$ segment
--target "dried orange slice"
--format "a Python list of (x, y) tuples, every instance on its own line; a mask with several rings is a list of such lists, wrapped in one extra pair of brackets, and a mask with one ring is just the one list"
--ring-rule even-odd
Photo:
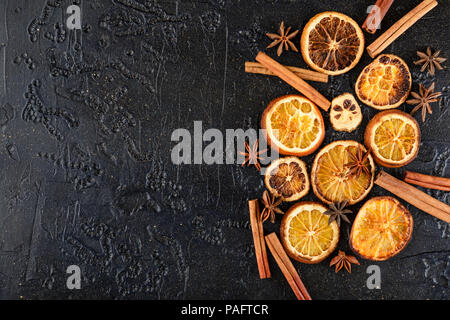
[(355, 86), (355, 90), (358, 97), (363, 103), (376, 109), (381, 110), (395, 108), (404, 103), (408, 96), (411, 89), (411, 83), (412, 81), (411, 74), (407, 65), (402, 59), (394, 55), (382, 54), (376, 58), (373, 62), (364, 68), (357, 80)]
[(360, 107), (354, 97), (351, 93), (345, 93), (337, 97), (332, 100), (330, 112), (330, 122), (336, 131), (342, 131), (351, 132), (355, 130), (360, 124), (362, 120), (362, 115)]
[(380, 261), (385, 260), (399, 253), (407, 244), (411, 238), (413, 227), (413, 220), (410, 213), (397, 199), (387, 196), (373, 198), (369, 200), (362, 206), (357, 215), (353, 224), (350, 236), (350, 245), (355, 252), (365, 259)]
[(302, 55), (306, 63), (312, 68), (318, 71), (331, 75), (343, 74), (353, 68), (359, 61), (364, 50), (364, 35), (358, 24), (351, 18), (346, 15), (336, 12), (323, 12), (313, 17), (306, 25), (302, 33), (301, 40), (301, 49)]
[(313, 153), (319, 146), (323, 140), (325, 132), (324, 122), (321, 114), (316, 105), (303, 96), (295, 95), (286, 95), (271, 101), (262, 116), (261, 127), (265, 129), (266, 139), (272, 148), (277, 148), (280, 154), (300, 156), (304, 156)]
[(321, 149), (315, 157), (311, 173), (311, 182), (314, 193), (318, 198), (324, 202), (329, 203), (341, 202), (347, 200), (349, 204), (357, 203), (367, 196), (373, 186), (375, 167), (374, 161), (370, 154), (367, 157), (362, 163), (363, 167), (358, 174), (352, 170), (358, 155), (358, 148), (361, 153), (368, 152), (364, 146), (355, 141), (349, 140), (342, 140), (333, 142)]
[(270, 193), (278, 197), (282, 197), (284, 201), (294, 201), (299, 199), (306, 195), (309, 191), (310, 185), (305, 162), (293, 156), (278, 159), (272, 162), (266, 169), (264, 181), (265, 181), (266, 186)]
[(407, 113), (397, 110), (388, 110), (379, 113), (370, 120), (366, 128), (364, 139), (365, 145), (370, 148), (377, 163), (387, 167), (401, 167), (411, 162), (417, 156), (420, 142), (420, 130), (419, 125), (415, 119)]
[(339, 228), (335, 220), (330, 224), (328, 223), (329, 217), (323, 213), (328, 210), (325, 206), (317, 202), (301, 202), (292, 206), (283, 217), (281, 224), (281, 240), (289, 256), (296, 260), (304, 263), (313, 264), (318, 263), (323, 260), (332, 253), (335, 249), (339, 240)]

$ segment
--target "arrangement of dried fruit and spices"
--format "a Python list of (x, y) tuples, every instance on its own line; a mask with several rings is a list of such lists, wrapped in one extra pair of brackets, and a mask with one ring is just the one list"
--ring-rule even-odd
[[(272, 42), (266, 48), (277, 47), (277, 57), (289, 50), (298, 52), (296, 44), (300, 44), (301, 57), (312, 70), (283, 65), (261, 52), (255, 58), (257, 62), (245, 61), (245, 72), (277, 76), (301, 93), (274, 98), (261, 115), (261, 126), (268, 144), (282, 156), (265, 168), (264, 181), (267, 189), (262, 196), (263, 210), (260, 214), (257, 199), (248, 201), (257, 259), (261, 278), (270, 277), (266, 244), (298, 299), (311, 299), (303, 283), (289, 258), (308, 264), (319, 263), (331, 255), (338, 247), (342, 222), (352, 227), (348, 239), (349, 246), (358, 258), (377, 261), (389, 259), (402, 251), (412, 238), (413, 218), (402, 202), (389, 193), (429, 214), (450, 223), (450, 207), (411, 185), (450, 192), (450, 179), (407, 171), (403, 182), (383, 171), (381, 167), (396, 168), (405, 166), (415, 159), (420, 148), (421, 136), (420, 123), (412, 116), (420, 110), (423, 123), (432, 110), (432, 103), (439, 101), (441, 92), (434, 92), (434, 81), (427, 89), (419, 82), (419, 92), (411, 92), (413, 81), (408, 63), (399, 56), (382, 52), (422, 17), (438, 4), (433, 0), (425, 0), (388, 29), (366, 48), (373, 61), (363, 68), (354, 85), (355, 92), (344, 92), (333, 97), (331, 102), (306, 81), (328, 82), (328, 76), (336, 76), (347, 72), (356, 66), (364, 53), (365, 39), (362, 29), (373, 34), (394, 1), (377, 0), (376, 4), (380, 10), (378, 20), (374, 22), (374, 12), (370, 12), (361, 29), (351, 17), (338, 12), (322, 12), (312, 17), (302, 30), (296, 30), (281, 23), (278, 34), (266, 33)], [(322, 146), (326, 130), (322, 112), (329, 112), (330, 125), (337, 131), (353, 132), (361, 125), (365, 113), (360, 109), (369, 107), (380, 111), (366, 122), (361, 141), (337, 140)], [(421, 66), (420, 72), (428, 71), (432, 75), (444, 69), (442, 65), (446, 60), (438, 49), (433, 54), (429, 46), (425, 52), (416, 51), (420, 59), (412, 63)], [(342, 250), (328, 262), (337, 272), (343, 268), (350, 273), (352, 265), (360, 265), (358, 259)], [(386, 189), (386, 195), (367, 200), (355, 215), (350, 207), (368, 197), (374, 184)], [(274, 233), (264, 237), (263, 221), (276, 222), (278, 213), (282, 217), (279, 237)], [(246, 163), (253, 162), (260, 171), (259, 156), (265, 151), (257, 151), (257, 143), (251, 148), (247, 144)], [(409, 114), (396, 109), (405, 103), (415, 105)], [(300, 201), (311, 190), (319, 201)], [(317, 152), (312, 163), (307, 163), (299, 158)], [(284, 214), (282, 204), (291, 206)], [(295, 38), (300, 31), (300, 39)]]

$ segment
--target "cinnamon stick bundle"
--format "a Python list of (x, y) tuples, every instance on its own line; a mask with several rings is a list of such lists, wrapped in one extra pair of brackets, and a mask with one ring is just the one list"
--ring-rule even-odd
[(406, 170), (404, 180), (405, 182), (421, 186), (427, 188), (445, 191), (450, 191), (450, 178), (438, 177), (419, 173)]
[(448, 223), (450, 223), (450, 206), (432, 197), (407, 183), (394, 177), (383, 171), (381, 171), (375, 179), (375, 183), (385, 189), (414, 206), (431, 215)]
[[(326, 74), (301, 68), (290, 66), (284, 66), (289, 70), (302, 79), (307, 80), (328, 83), (328, 75)], [(257, 62), (251, 62), (247, 61), (245, 64), (245, 72), (250, 73), (269, 75), (274, 76), (275, 74), (261, 64)]]
[(308, 98), (313, 102), (326, 111), (330, 108), (331, 102), (328, 100), (310, 85), (303, 80), (285, 67), (262, 52), (259, 52), (256, 57), (256, 60), (269, 70)]
[(292, 289), (298, 300), (312, 300), (308, 292), (296, 270), (275, 233), (271, 233), (265, 237), (268, 246), (274, 258), (288, 282)]
[(436, 0), (425, 0), (417, 6), (394, 24), (371, 44), (367, 48), (367, 52), (373, 59), (394, 41), (414, 24), (421, 18), (431, 10), (438, 4)]
[(378, 28), (384, 17), (394, 1), (395, 0), (377, 0), (371, 11), (368, 15), (363, 25), (362, 26), (363, 29), (372, 34), (374, 34)]
[(250, 221), (252, 232), (253, 239), (254, 243), (255, 254), (260, 277), (260, 279), (270, 278), (271, 275), (268, 262), (268, 258), (265, 244), (264, 239), (264, 234), (261, 216), (260, 213), (258, 199), (250, 200), (248, 202), (250, 217)]

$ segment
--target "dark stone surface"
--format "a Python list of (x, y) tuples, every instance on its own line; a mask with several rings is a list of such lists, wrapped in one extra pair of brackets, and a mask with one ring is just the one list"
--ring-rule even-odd
[[(270, 43), (264, 33), (276, 31), (281, 20), (295, 28), (302, 28), (314, 14), (330, 9), (346, 13), (362, 24), (371, 1), (235, 1), (53, 0), (0, 0), (0, 193), (0, 298), (20, 299), (47, 298), (252, 299), (294, 299), (293, 294), (274, 261), (270, 260), (273, 278), (259, 281), (248, 221), (247, 200), (263, 195), (263, 181), (255, 169), (233, 165), (173, 165), (170, 159), (172, 131), (177, 128), (186, 128), (192, 132), (195, 119), (203, 121), (203, 129), (258, 128), (261, 113), (271, 99), (295, 91), (277, 78), (243, 73), (243, 64)], [(407, 204), (415, 220), (413, 239), (405, 250), (390, 260), (378, 263), (382, 277), (381, 290), (368, 290), (366, 268), (375, 263), (361, 259), (351, 274), (343, 272), (336, 274), (328, 266), (330, 258), (317, 265), (294, 263), (314, 299), (448, 299), (450, 273), (449, 226)], [(413, 75), (413, 88), (436, 81), (436, 88), (444, 92), (442, 101), (433, 105), (433, 113), (421, 126), (423, 138), (419, 156), (407, 169), (448, 177), (450, 151), (449, 124), (449, 73), (439, 70), (434, 78), (413, 65), (416, 50), (424, 50), (428, 45), (449, 57), (449, 2), (441, 0), (439, 6), (415, 25), (385, 51), (399, 55), (407, 62)], [(347, 74), (331, 78), (328, 84), (311, 83), (329, 99), (346, 91), (353, 92), (353, 84), (362, 68), (371, 61), (366, 52), (357, 67)], [(362, 141), (363, 128), (376, 111), (362, 105), (364, 120), (358, 130), (351, 134), (335, 133), (326, 118), (327, 133), (324, 144), (342, 138)], [(83, 16), (81, 32), (66, 29), (66, 7), (73, 3), (80, 4)], [(384, 30), (420, 1), (396, 1), (383, 23)], [(83, 274), (81, 291), (66, 290), (66, 268), (72, 264), (80, 265)], [(282, 63), (306, 67), (299, 54), (287, 52), (278, 59)], [(348, 251), (348, 225), (343, 225), (339, 249)], [(449, 204), (448, 192), (426, 191)], [(279, 216), (276, 225), (265, 224), (266, 232), (279, 229)], [(375, 186), (369, 196), (388, 194)], [(377, 37), (370, 35), (365, 38), (369, 44)], [(305, 158), (310, 169), (313, 155)], [(403, 104), (399, 109), (409, 111), (411, 107)], [(399, 176), (401, 169), (388, 172)], [(316, 199), (311, 191), (306, 200)], [(275, 56), (274, 48), (267, 53)]]

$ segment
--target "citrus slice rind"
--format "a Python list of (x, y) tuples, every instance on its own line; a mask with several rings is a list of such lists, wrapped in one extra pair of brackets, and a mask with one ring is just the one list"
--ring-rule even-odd
[(383, 110), (395, 108), (405, 102), (411, 89), (412, 78), (407, 64), (400, 58), (394, 55), (386, 54), (382, 54), (375, 59), (372, 63), (365, 67), (359, 76), (355, 84), (355, 91), (359, 99), (365, 104), (379, 110)]
[(283, 198), (283, 201), (294, 201), (300, 199), (308, 193), (310, 188), (310, 184), (305, 162), (304, 162), (296, 157), (290, 156), (292, 157), (285, 157), (274, 161), (266, 168), (264, 180), (266, 187), (269, 191), (269, 192), (277, 197)]
[(324, 122), (321, 114), (317, 107), (309, 100), (303, 96), (295, 95), (287, 95), (273, 100), (265, 110), (262, 116), (261, 122), (261, 126), (265, 131), (266, 138), (271, 147), (277, 149), (280, 154), (288, 155), (303, 156), (310, 154), (316, 150), (323, 140), (325, 132)]
[(365, 198), (373, 186), (375, 166), (372, 156), (370, 154), (364, 163), (371, 175), (362, 170), (359, 176), (350, 173), (349, 165), (353, 161), (349, 153), (356, 155), (359, 146), (363, 152), (368, 151), (364, 146), (355, 141), (349, 140), (339, 140), (331, 143), (320, 150), (315, 157), (311, 171), (311, 182), (314, 194), (321, 200), (326, 203), (330, 203), (341, 202), (347, 200), (349, 205), (354, 204)]
[(420, 129), (419, 125), (415, 119), (407, 113), (397, 110), (386, 110), (375, 115), (367, 125), (364, 137), (364, 142), (366, 146), (371, 148), (375, 161), (380, 164), (387, 167), (400, 167), (405, 165), (414, 160), (418, 153), (420, 142)]
[(339, 228), (336, 222), (328, 223), (329, 217), (323, 213), (328, 209), (323, 205), (316, 202), (299, 202), (292, 206), (283, 217), (280, 230), (281, 240), (289, 256), (298, 261), (305, 263), (312, 264), (319, 263), (331, 254), (335, 249), (339, 240)]
[(364, 35), (358, 24), (351, 18), (341, 13), (335, 12), (322, 12), (311, 18), (303, 30), (300, 43), (302, 55), (306, 63), (312, 68), (318, 71), (331, 75), (337, 75), (342, 74), (352, 69), (359, 62), (364, 50)]
[(373, 198), (367, 201), (360, 209), (354, 221), (350, 235), (350, 245), (357, 254), (366, 259), (378, 261), (386, 260), (402, 251), (410, 240), (412, 235), (413, 225), (413, 220), (410, 213), (397, 199), (387, 196)]

